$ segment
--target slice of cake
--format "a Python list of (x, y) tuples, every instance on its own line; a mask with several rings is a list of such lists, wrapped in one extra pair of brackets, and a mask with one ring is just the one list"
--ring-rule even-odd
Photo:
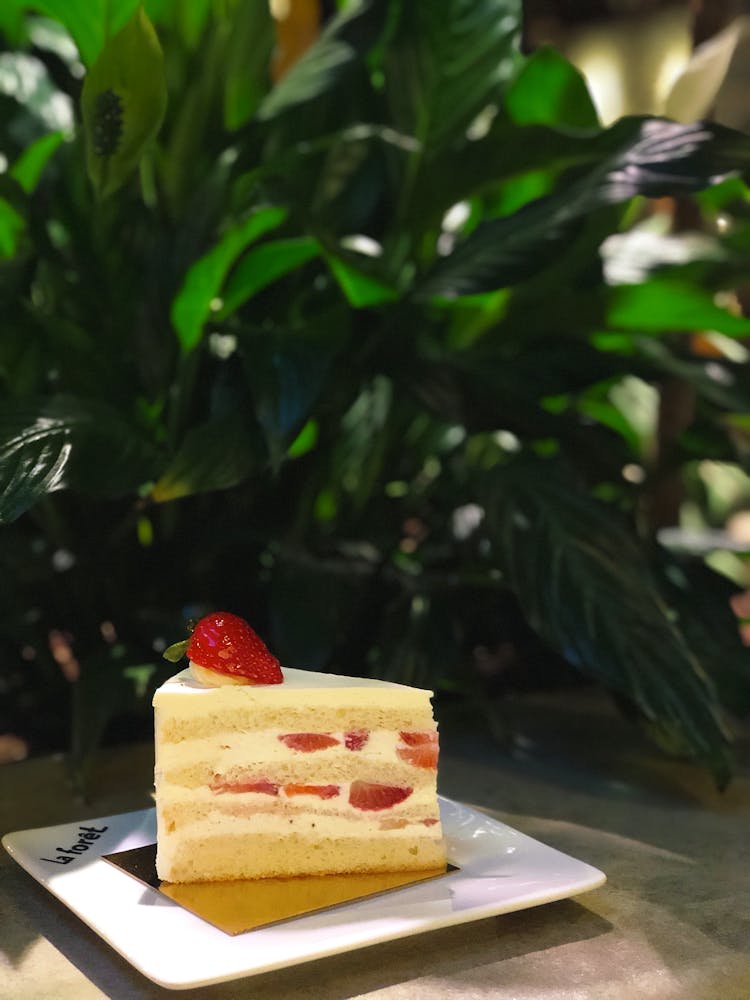
[[(162, 881), (183, 882), (314, 874), (432, 870), (446, 865), (436, 792), (438, 738), (428, 691), (380, 681), (289, 669), (271, 668), (256, 649), (250, 671), (266, 681), (259, 683), (247, 674), (243, 684), (234, 645), (219, 638), (212, 650), (193, 640), (188, 650), (192, 665), (165, 683), (155, 694), (157, 872)], [(216, 672), (229, 683), (209, 687)], [(195, 671), (193, 656), (204, 659)], [(217, 656), (220, 670), (211, 669)]]

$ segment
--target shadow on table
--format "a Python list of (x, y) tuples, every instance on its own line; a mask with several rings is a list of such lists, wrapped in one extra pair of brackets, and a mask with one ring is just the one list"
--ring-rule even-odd
[[(362, 949), (273, 972), (198, 989), (179, 991), (180, 997), (231, 1000), (261, 996), (266, 1000), (326, 1000), (363, 994), (428, 977), (432, 980), (453, 979), (476, 969), (551, 948), (595, 938), (610, 931), (612, 925), (574, 900), (567, 900)], [(18, 895), (28, 918), (26, 940), (21, 940), (16, 927), (14, 951), (6, 956), (14, 966), (39, 935), (43, 937), (111, 1000), (143, 1000), (177, 995), (172, 991), (157, 986), (142, 976), (60, 903), (20, 870), (12, 873), (12, 879), (24, 882)]]

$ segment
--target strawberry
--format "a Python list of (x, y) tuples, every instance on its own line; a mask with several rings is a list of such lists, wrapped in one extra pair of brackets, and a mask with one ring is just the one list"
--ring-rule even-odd
[(278, 795), (279, 785), (263, 779), (254, 781), (244, 780), (227, 781), (218, 775), (215, 775), (209, 786), (211, 790), (214, 794), (255, 792), (274, 796)]
[(288, 748), (298, 751), (305, 752), (311, 752), (326, 749), (339, 744), (339, 740), (327, 734), (315, 733), (293, 733), (278, 735), (278, 739), (284, 743)]
[(381, 818), (379, 825), (379, 829), (384, 830), (403, 829), (410, 824), (411, 820), (401, 817)]
[(358, 809), (365, 811), (376, 811), (388, 809), (402, 802), (412, 794), (413, 789), (409, 787), (392, 786), (362, 781), (354, 781), (350, 787), (349, 804)]
[(214, 684), (233, 683), (257, 685), (283, 683), (283, 676), (279, 662), (269, 651), (265, 644), (244, 619), (228, 612), (215, 612), (204, 617), (196, 624), (189, 640), (169, 647), (163, 655), (174, 663), (183, 655), (187, 655), (193, 665), (199, 668), (197, 672), (201, 681)]
[(409, 746), (413, 747), (420, 746), (427, 744), (436, 744), (438, 741), (438, 735), (436, 731), (433, 730), (429, 731), (400, 731), (400, 739)]
[(414, 746), (397, 747), (397, 754), (399, 758), (405, 762), (417, 767), (434, 769), (437, 768), (438, 754), (438, 749), (437, 744), (425, 743), (420, 745)]
[(336, 785), (313, 785), (289, 784), (284, 786), (284, 791), (287, 797), (299, 795), (313, 795), (323, 799), (330, 799), (336, 797), (340, 794), (340, 787)]
[(346, 748), (351, 751), (360, 751), (369, 739), (369, 731), (365, 730), (353, 730), (345, 733), (344, 743)]

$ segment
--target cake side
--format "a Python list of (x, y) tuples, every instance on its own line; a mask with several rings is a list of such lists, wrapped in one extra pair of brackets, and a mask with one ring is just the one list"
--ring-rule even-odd
[(317, 835), (313, 838), (295, 833), (285, 835), (281, 845), (278, 834), (253, 831), (249, 833), (215, 833), (209, 838), (185, 838), (170, 851), (169, 864), (170, 878), (164, 880), (178, 883), (313, 875), (435, 871), (445, 868), (446, 858), (441, 842), (430, 838), (387, 838), (377, 831), (370, 836), (363, 832), (351, 837)]
[(284, 875), (435, 869), (446, 863), (436, 797), (437, 733), (428, 691), (376, 680), (285, 670), (283, 685), (207, 688), (194, 683), (187, 670), (166, 682), (155, 694), (156, 735), (157, 869), (161, 880), (192, 881)]

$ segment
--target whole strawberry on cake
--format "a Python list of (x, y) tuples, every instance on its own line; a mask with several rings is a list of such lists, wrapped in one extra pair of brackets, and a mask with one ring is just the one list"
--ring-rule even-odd
[(159, 688), (154, 695), (156, 764), (157, 874), (162, 881), (187, 882), (321, 874), (434, 870), (446, 865), (436, 790), (438, 736), (428, 691), (387, 682), (293, 669), (284, 669), (245, 620), (225, 611), (206, 616), (196, 625), (190, 639), (167, 650), (170, 660), (186, 654), (191, 664)]

